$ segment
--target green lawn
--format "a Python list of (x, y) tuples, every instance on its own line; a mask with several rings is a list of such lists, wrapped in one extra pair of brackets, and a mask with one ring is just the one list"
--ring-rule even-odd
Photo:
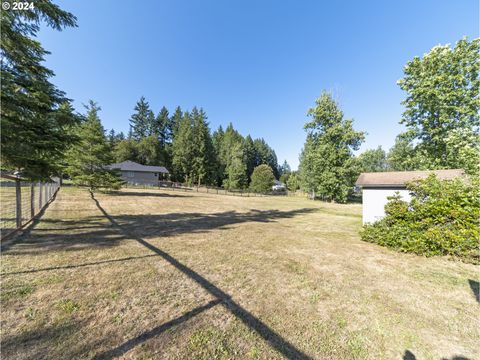
[(244, 359), (298, 358), (311, 359), (401, 359), (412, 354), (418, 359), (451, 359), (455, 356), (479, 358), (479, 305), (472, 290), (478, 283), (478, 266), (440, 258), (427, 258), (399, 253), (360, 240), (361, 206), (329, 204), (292, 197), (256, 197), (251, 198), (152, 190), (125, 190), (117, 194), (96, 194), (93, 200), (86, 190), (66, 187), (61, 190), (40, 221), (2, 252), (1, 339), (2, 358), (9, 359), (73, 358)]

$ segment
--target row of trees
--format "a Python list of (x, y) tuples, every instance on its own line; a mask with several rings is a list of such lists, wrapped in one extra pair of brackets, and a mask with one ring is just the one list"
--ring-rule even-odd
[(283, 171), (284, 166), (278, 166), (277, 157), (274, 150), (262, 139), (254, 139), (249, 135), (243, 137), (230, 123), (225, 130), (221, 126), (211, 134), (205, 111), (201, 108), (194, 107), (191, 111), (183, 111), (180, 107), (176, 108), (171, 116), (167, 108), (163, 106), (156, 117), (143, 96), (135, 105), (135, 111), (130, 120), (130, 131), (126, 138), (123, 133), (116, 134), (113, 129), (107, 134), (114, 160), (118, 162), (129, 160), (135, 161), (147, 165), (160, 165), (165, 166), (170, 170), (173, 180), (185, 182), (192, 184), (205, 184), (237, 189), (244, 188), (250, 184), (253, 171), (255, 167), (261, 164), (266, 164), (272, 168), (274, 175), (278, 178)]
[(470, 42), (466, 39), (461, 39), (453, 49), (449, 46), (437, 46), (422, 58), (416, 57), (405, 66), (403, 79), (399, 80), (398, 85), (408, 94), (403, 103), (405, 110), (400, 121), (406, 127), (406, 131), (398, 135), (394, 145), (387, 154), (382, 148), (368, 150), (355, 158), (354, 153), (365, 139), (365, 133), (354, 129), (352, 120), (345, 119), (342, 111), (330, 94), (325, 92), (318, 98), (314, 107), (309, 110), (308, 114), (311, 119), (305, 125), (307, 136), (300, 158), (299, 176), (301, 188), (315, 196), (319, 195), (340, 202), (345, 202), (359, 173), (392, 170), (418, 170), (456, 168), (463, 168), (468, 174), (479, 175), (480, 168), (480, 40), (476, 39)]
[(211, 135), (205, 112), (195, 107), (190, 111), (183, 111), (178, 106), (171, 116), (164, 106), (156, 117), (143, 96), (135, 107), (135, 111), (130, 120), (130, 132), (126, 135), (112, 130), (106, 135), (99, 118), (99, 106), (93, 102), (88, 103), (86, 115), (75, 113), (69, 99), (49, 81), (54, 73), (43, 65), (44, 57), (48, 53), (36, 39), (41, 20), (56, 30), (77, 26), (75, 16), (63, 10), (48, 0), (24, 11), (1, 11), (2, 44), (1, 49), (1, 155), (2, 169), (21, 172), (22, 176), (33, 180), (48, 179), (52, 176), (67, 173), (80, 182), (88, 183), (92, 186), (119, 186), (119, 179), (104, 166), (115, 161), (133, 160), (148, 165), (165, 165), (171, 172), (174, 180), (236, 188), (248, 187), (254, 168), (261, 164), (268, 164), (277, 178), (282, 168), (278, 166), (275, 151), (262, 139), (253, 139), (249, 136), (244, 137), (230, 125), (224, 130), (221, 126)]

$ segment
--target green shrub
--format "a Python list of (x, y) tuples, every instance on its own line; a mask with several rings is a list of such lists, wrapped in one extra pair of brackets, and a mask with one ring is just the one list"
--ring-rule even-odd
[(274, 185), (275, 177), (271, 168), (271, 167), (265, 164), (263, 164), (254, 168), (251, 178), (250, 189), (254, 192), (268, 192), (272, 190), (272, 186)]
[(478, 178), (460, 179), (445, 181), (439, 180), (432, 174), (429, 178), (407, 184), (407, 188), (412, 192), (412, 198), (410, 202), (403, 201), (398, 194), (390, 198), (385, 208), (386, 216), (381, 220), (373, 224), (366, 224), (361, 233), (362, 240), (393, 248), (403, 252), (410, 252), (426, 256), (447, 255), (458, 257), (476, 263), (480, 262), (479, 250), (480, 240), (480, 183)]

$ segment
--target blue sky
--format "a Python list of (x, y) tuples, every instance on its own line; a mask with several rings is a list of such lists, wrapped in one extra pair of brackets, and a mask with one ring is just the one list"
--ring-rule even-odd
[(353, 118), (355, 127), (368, 133), (361, 150), (381, 146), (388, 149), (402, 128), (398, 123), (403, 110), (400, 103), (405, 96), (395, 83), (402, 75), (403, 66), (416, 55), (422, 55), (437, 44), (454, 43), (463, 36), (479, 37), (479, 0), (319, 1), (255, 1), (185, 0), (167, 1), (117, 1), (71, 0), (57, 2), (60, 6), (76, 15), (79, 27), (59, 32), (44, 27), (38, 37), (46, 49), (52, 52), (45, 62), (56, 74), (53, 82), (73, 100), (76, 109), (83, 111), (82, 104), (93, 98), (102, 106), (101, 118), (105, 128), (127, 132), (130, 117), (136, 102), (142, 95), (146, 97), (155, 113), (165, 104), (171, 112), (177, 104), (186, 110), (198, 105), (206, 110), (212, 130), (231, 121), (241, 133), (264, 138), (275, 150), (281, 163), (285, 158), (295, 169), (305, 138), (303, 127), (307, 112), (323, 89), (332, 91), (348, 118)]

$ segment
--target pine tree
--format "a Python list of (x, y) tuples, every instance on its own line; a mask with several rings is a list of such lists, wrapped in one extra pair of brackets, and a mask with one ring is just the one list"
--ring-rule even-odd
[(218, 129), (214, 132), (212, 136), (212, 140), (214, 148), (216, 166), (215, 167), (215, 184), (218, 186), (222, 186), (223, 181), (225, 177), (225, 171), (226, 163), (224, 159), (221, 155), (223, 147), (224, 136), (225, 134), (221, 124)]
[(151, 110), (148, 103), (143, 96), (142, 96), (134, 108), (135, 112), (131, 117), (130, 121), (131, 129), (131, 138), (138, 141), (143, 138), (151, 135), (155, 127), (155, 119), (153, 111)]
[(33, 179), (44, 179), (59, 173), (63, 163), (65, 150), (77, 139), (71, 130), (80, 120), (73, 114), (73, 110), (65, 94), (48, 81), (55, 74), (43, 65), (44, 58), (48, 53), (35, 38), (43, 21), (56, 30), (76, 26), (76, 16), (61, 9), (50, 1), (35, 2), (35, 10), (26, 9), (21, 11), (1, 11), (1, 66), (0, 70), (1, 82), (1, 155), (2, 168), (21, 171), (23, 176)]
[(195, 106), (191, 114), (193, 122), (192, 126), (193, 138), (193, 161), (192, 165), (193, 167), (192, 171), (194, 179), (191, 181), (196, 181), (198, 186), (203, 182), (210, 183), (213, 177), (213, 168), (215, 165), (215, 161), (214, 150), (209, 128), (206, 121), (207, 117), (203, 109), (198, 110)]
[(91, 190), (102, 187), (116, 189), (120, 188), (122, 183), (120, 178), (114, 170), (110, 170), (108, 166), (113, 160), (110, 146), (105, 135), (105, 131), (98, 116), (98, 112), (100, 108), (94, 101), (90, 101), (87, 107), (86, 121), (78, 128), (78, 135), (81, 140), (69, 150), (67, 156), (68, 165), (67, 170), (75, 184), (87, 184)]
[(256, 155), (256, 151), (253, 139), (250, 135), (247, 135), (244, 142), (245, 154), (245, 159), (247, 170), (248, 181), (250, 182), (251, 181), (251, 177), (254, 169), (257, 165), (256, 160), (257, 156)]
[(161, 149), (165, 149), (167, 143), (170, 142), (171, 136), (169, 126), (169, 122), (170, 122), (168, 109), (164, 106), (163, 106), (155, 119), (154, 128), (152, 132), (152, 135), (156, 136), (159, 142)]
[(255, 139), (254, 142), (256, 157), (255, 166), (263, 164), (267, 164), (273, 169), (275, 177), (277, 178), (279, 177), (278, 168), (278, 162), (277, 157), (274, 150), (269, 146), (263, 138)]
[(171, 117), (167, 127), (168, 128), (169, 140), (171, 142), (173, 142), (173, 140), (179, 128), (181, 122), (183, 118), (183, 113), (180, 107), (181, 106), (177, 106), (172, 116)]
[(244, 160), (245, 156), (243, 145), (243, 143), (239, 141), (235, 141), (230, 149), (226, 167), (226, 178), (224, 181), (224, 187), (228, 189), (242, 189), (246, 187), (248, 182), (246, 165)]
[(189, 112), (185, 112), (182, 119), (178, 125), (172, 145), (172, 164), (174, 173), (176, 180), (185, 181), (188, 183), (192, 183), (193, 179), (193, 157), (194, 153), (193, 148), (193, 132), (192, 130), (193, 126), (191, 117)]
[(118, 141), (115, 146), (113, 151), (114, 161), (119, 162), (127, 161), (128, 160), (138, 162), (138, 153), (137, 144), (134, 140), (130, 139), (124, 139)]

